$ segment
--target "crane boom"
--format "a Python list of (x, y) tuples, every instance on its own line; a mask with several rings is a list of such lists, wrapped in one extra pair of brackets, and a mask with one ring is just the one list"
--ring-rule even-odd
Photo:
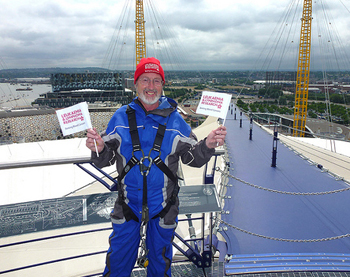
[(301, 29), (299, 49), (298, 65), (296, 85), (295, 98), (294, 114), (293, 127), (293, 136), (303, 137), (305, 134), (305, 129), (307, 113), (308, 92), (309, 86), (310, 59), (311, 39), (312, 6), (312, 0), (304, 0), (303, 5), (303, 14), (301, 20)]
[(144, 11), (143, 0), (136, 0), (136, 4), (135, 29), (135, 38), (136, 58), (136, 65), (140, 62), (141, 58), (147, 57), (146, 56), (146, 47), (145, 28)]

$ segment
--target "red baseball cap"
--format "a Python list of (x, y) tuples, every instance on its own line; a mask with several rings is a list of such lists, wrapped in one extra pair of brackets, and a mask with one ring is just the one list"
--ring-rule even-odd
[(155, 73), (159, 74), (164, 82), (165, 82), (164, 71), (160, 64), (160, 61), (157, 59), (153, 57), (148, 57), (150, 58), (142, 58), (136, 68), (136, 70), (134, 74), (134, 84), (136, 84), (136, 82), (140, 75), (141, 75), (144, 73)]

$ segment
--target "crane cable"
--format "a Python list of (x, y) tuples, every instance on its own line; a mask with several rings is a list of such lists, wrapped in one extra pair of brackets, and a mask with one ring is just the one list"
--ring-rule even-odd
[[(123, 55), (121, 54), (125, 48), (125, 39), (128, 34), (128, 29), (127, 27), (128, 21), (125, 19), (130, 18), (131, 8), (131, 4), (134, 0), (127, 0), (124, 5), (122, 10), (121, 15), (114, 29), (114, 33), (113, 34), (102, 63), (102, 67), (106, 66), (108, 69), (112, 69), (113, 67), (117, 68), (120, 64), (120, 60)], [(119, 45), (120, 49), (119, 55), (116, 54), (116, 50)], [(123, 38), (121, 33), (124, 29)]]

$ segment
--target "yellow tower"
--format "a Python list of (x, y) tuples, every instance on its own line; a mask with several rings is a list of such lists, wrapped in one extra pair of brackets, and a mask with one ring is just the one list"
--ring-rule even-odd
[(298, 65), (296, 85), (295, 100), (294, 112), (293, 131), (293, 136), (304, 136), (305, 127), (306, 123), (308, 95), (309, 83), (310, 59), (311, 37), (312, 8), (312, 0), (304, 0), (303, 5), (303, 13), (301, 21), (301, 31), (299, 49)]
[(146, 45), (145, 30), (144, 9), (143, 4), (143, 0), (136, 0), (136, 6), (135, 27), (135, 37), (136, 57), (136, 65), (140, 62), (141, 58), (147, 57), (146, 56)]

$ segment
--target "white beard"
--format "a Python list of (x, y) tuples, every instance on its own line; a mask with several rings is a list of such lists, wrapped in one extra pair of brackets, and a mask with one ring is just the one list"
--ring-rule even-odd
[(139, 93), (138, 96), (142, 102), (148, 105), (152, 105), (158, 102), (156, 101), (159, 101), (160, 97), (160, 93), (159, 95), (157, 91), (157, 95), (153, 98), (151, 99), (146, 97), (145, 93)]

